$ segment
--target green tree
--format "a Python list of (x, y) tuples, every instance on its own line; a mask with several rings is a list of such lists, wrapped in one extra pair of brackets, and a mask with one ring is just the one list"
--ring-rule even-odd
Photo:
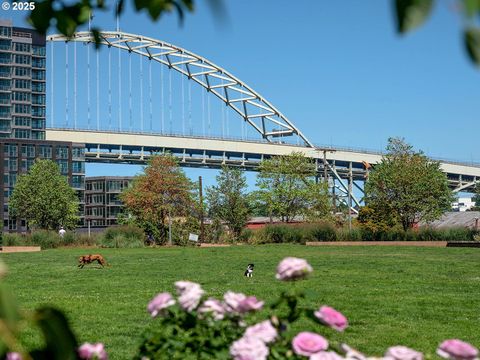
[(480, 182), (477, 182), (475, 188), (475, 194), (472, 198), (472, 202), (473, 200), (475, 202), (475, 206), (471, 209), (474, 211), (480, 211)]
[(18, 217), (26, 219), (29, 225), (48, 230), (55, 230), (62, 226), (71, 229), (75, 227), (78, 221), (78, 199), (75, 192), (69, 185), (66, 177), (60, 174), (60, 170), (57, 164), (50, 160), (36, 160), (27, 174), (20, 175), (17, 181), (13, 192), (9, 202), (9, 208), (12, 215)]
[(293, 220), (295, 216), (303, 216), (309, 218), (321, 218), (329, 215), (331, 210), (328, 192), (328, 188), (326, 184), (317, 184), (315, 181), (315, 168), (313, 163), (300, 152), (293, 152), (291, 155), (276, 156), (261, 162), (257, 179), (257, 186), (259, 189), (257, 192), (258, 200), (264, 207), (270, 217), (280, 217), (282, 221), (288, 222)]
[(133, 218), (135, 223), (142, 228), (148, 233), (152, 233), (158, 243), (166, 243), (168, 236), (168, 224), (169, 220), (181, 221), (187, 219), (195, 210), (195, 204), (192, 192), (193, 187), (192, 184), (178, 165), (176, 159), (170, 155), (158, 155), (152, 157), (144, 169), (144, 173), (135, 177), (132, 185), (126, 189), (121, 193), (120, 198), (125, 205), (126, 210)]
[(430, 160), (421, 152), (415, 152), (412, 147), (401, 138), (389, 138), (387, 149), (387, 153), (371, 172), (365, 186), (365, 198), (368, 205), (374, 212), (383, 211), (390, 211), (390, 216), (399, 222), (405, 231), (419, 221), (429, 222), (438, 218), (449, 209), (454, 198), (452, 192), (449, 188), (446, 175), (440, 168), (439, 162)]
[(225, 223), (232, 233), (235, 239), (238, 239), (250, 216), (251, 212), (248, 204), (247, 185), (246, 179), (241, 170), (237, 168), (231, 168), (224, 166), (219, 174), (216, 178), (217, 185), (208, 188), (206, 192), (206, 196), (209, 208), (209, 216), (213, 219), (218, 219)]

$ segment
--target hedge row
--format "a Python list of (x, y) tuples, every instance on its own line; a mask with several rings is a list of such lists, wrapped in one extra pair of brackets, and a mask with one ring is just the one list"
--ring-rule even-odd
[(332, 225), (328, 223), (320, 223), (318, 224), (294, 225), (279, 224), (277, 225), (269, 225), (249, 235), (248, 242), (256, 244), (277, 243), (295, 243), (304, 244), (307, 242), (319, 241), (323, 242), (330, 241), (473, 241), (478, 237), (480, 233), (474, 229), (460, 228), (434, 229), (429, 227), (404, 231), (400, 229), (392, 229), (387, 231), (375, 232), (356, 227), (351, 230), (343, 228), (337, 229)]

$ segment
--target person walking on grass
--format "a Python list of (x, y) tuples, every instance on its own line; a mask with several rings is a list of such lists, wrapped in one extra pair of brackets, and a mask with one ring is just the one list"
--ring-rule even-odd
[(59, 231), (58, 233), (61, 238), (63, 238), (66, 232), (66, 230), (62, 227), (64, 226), (61, 226)]

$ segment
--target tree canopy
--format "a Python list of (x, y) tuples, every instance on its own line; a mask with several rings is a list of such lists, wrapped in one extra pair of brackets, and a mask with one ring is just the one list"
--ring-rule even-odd
[(176, 159), (170, 155), (156, 155), (149, 160), (148, 164), (144, 169), (144, 173), (135, 177), (131, 186), (124, 190), (120, 196), (121, 199), (125, 205), (126, 210), (134, 217), (134, 221), (148, 233), (152, 233), (158, 242), (162, 243), (166, 242), (168, 234), (168, 218), (185, 217), (191, 214), (195, 209), (194, 198), (192, 192), (192, 184), (178, 165)]
[(26, 219), (30, 225), (41, 229), (52, 230), (56, 230), (61, 226), (72, 229), (77, 225), (78, 219), (78, 199), (76, 193), (69, 185), (66, 177), (62, 175), (57, 164), (50, 160), (36, 160), (28, 173), (19, 176), (12, 194), (9, 201), (9, 209), (11, 215)]
[(401, 138), (389, 138), (387, 149), (387, 153), (371, 172), (365, 186), (365, 202), (375, 212), (381, 211), (386, 212), (394, 219), (400, 223), (405, 230), (412, 227), (416, 223), (420, 221), (430, 222), (440, 217), (445, 211), (449, 209), (454, 198), (452, 192), (449, 188), (446, 175), (440, 168), (439, 162), (430, 160), (421, 152), (415, 152), (412, 147)]
[(328, 194), (328, 186), (325, 184), (316, 184), (315, 179), (316, 172), (314, 164), (300, 152), (294, 152), (290, 155), (278, 156), (262, 161), (259, 167), (259, 172), (257, 180), (257, 186), (259, 189), (256, 193), (258, 200), (263, 206), (270, 217), (280, 217), (282, 221), (291, 221), (297, 216), (302, 216), (305, 218), (320, 218), (329, 215), (331, 210), (330, 201)]
[(248, 203), (247, 184), (245, 176), (240, 169), (236, 168), (223, 167), (216, 179), (218, 185), (207, 188), (207, 199), (209, 210), (209, 215), (213, 220), (217, 219), (225, 223), (231, 231), (235, 239), (238, 239), (250, 216), (251, 211)]

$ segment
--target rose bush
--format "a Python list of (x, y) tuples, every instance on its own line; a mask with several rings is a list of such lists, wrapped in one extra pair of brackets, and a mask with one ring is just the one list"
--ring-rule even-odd
[[(177, 298), (167, 292), (158, 293), (145, 307), (153, 321), (142, 336), (142, 340), (134, 358), (140, 360), (169, 359), (223, 359), (246, 360), (286, 359), (331, 360), (424, 360), (424, 355), (420, 352), (401, 345), (389, 347), (381, 358), (370, 357), (343, 343), (339, 344), (326, 339), (320, 330), (292, 333), (292, 324), (300, 319), (309, 318), (316, 324), (326, 326), (340, 332), (347, 330), (348, 320), (341, 312), (325, 304), (312, 311), (299, 304), (305, 296), (302, 292), (288, 291), (281, 293), (278, 299), (268, 304), (254, 296), (227, 291), (221, 300), (206, 296), (200, 285), (189, 281), (179, 281), (175, 284)], [(79, 345), (62, 312), (53, 308), (45, 307), (36, 310), (31, 314), (20, 312), (4, 285), (0, 282), (0, 359), (16, 360), (39, 359), (63, 360), (68, 359), (108, 360), (108, 355), (103, 343)], [(452, 360), (478, 360), (478, 349), (472, 345), (457, 339), (448, 339), (439, 344), (436, 353), (441, 357)], [(282, 281), (299, 281), (314, 271), (306, 260), (287, 257), (278, 264), (276, 278)], [(18, 329), (21, 322), (30, 322), (39, 327), (45, 339), (45, 347), (26, 351), (18, 340)], [(266, 317), (261, 321), (257, 320), (263, 313)], [(261, 310), (259, 314), (251, 316)]]

